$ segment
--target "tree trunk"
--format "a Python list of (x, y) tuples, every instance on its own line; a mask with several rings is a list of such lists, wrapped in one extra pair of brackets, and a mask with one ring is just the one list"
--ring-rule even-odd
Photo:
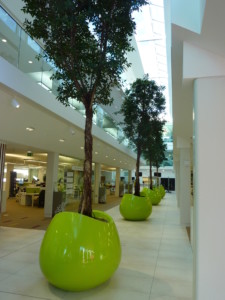
[(150, 158), (150, 189), (152, 190), (153, 189), (152, 182), (152, 162)]
[(158, 168), (159, 170), (158, 166), (156, 166), (157, 178), (157, 188), (159, 185), (159, 181), (158, 172)]
[(93, 146), (92, 127), (92, 123), (93, 113), (92, 106), (87, 106), (86, 109), (86, 120), (85, 124), (84, 145), (85, 156), (84, 165), (84, 180), (83, 195), (80, 203), (78, 212), (80, 213), (91, 217), (92, 215), (92, 187), (91, 183), (92, 179), (92, 150)]
[(136, 169), (136, 176), (135, 187), (135, 191), (134, 195), (139, 196), (140, 196), (140, 186), (139, 175), (140, 159), (141, 153), (140, 149), (137, 149), (137, 154)]

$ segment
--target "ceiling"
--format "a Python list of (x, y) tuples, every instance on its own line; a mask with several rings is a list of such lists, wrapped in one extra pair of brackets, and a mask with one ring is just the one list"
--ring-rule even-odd
[[(6, 155), (6, 162), (13, 162), (23, 164), (41, 165), (47, 159), (46, 152), (55, 152), (65, 156), (83, 160), (84, 158), (84, 133), (83, 129), (78, 127), (62, 118), (50, 111), (40, 106), (33, 103), (21, 95), (15, 94), (15, 91), (10, 90), (0, 84), (0, 97), (1, 101), (0, 118), (0, 133), (1, 141), (7, 143), (7, 154), (16, 154), (23, 155), (20, 157)], [(107, 136), (107, 140), (111, 140), (111, 144), (94, 136), (93, 143), (93, 162), (97, 162), (109, 167), (119, 167), (123, 169), (135, 169), (135, 156), (130, 156), (124, 151), (122, 146), (119, 146), (121, 150), (118, 149), (118, 142), (99, 128), (102, 132), (102, 137)], [(16, 109), (12, 104), (14, 97), (21, 106)], [(28, 150), (33, 153), (33, 157), (27, 157)], [(34, 128), (32, 132), (26, 130), (27, 127)], [(74, 111), (74, 116), (79, 112)], [(92, 127), (98, 127), (94, 125)]]
[[(188, 79), (183, 79), (183, 41), (187, 42), (201, 49), (204, 49), (216, 55), (225, 58), (225, 20), (224, 16), (225, 8), (225, 0), (213, 0), (215, 1), (206, 0), (206, 4), (205, 9), (202, 26), (200, 34), (194, 32), (179, 26), (181, 24), (173, 24), (172, 27), (171, 61), (172, 71), (172, 86), (173, 118), (174, 148), (174, 161), (179, 157), (179, 151), (176, 147), (176, 142), (178, 137), (181, 137), (189, 141), (191, 141), (193, 134), (193, 82), (194, 78)], [(192, 21), (191, 15), (188, 21)], [(176, 12), (181, 15), (181, 12)], [(188, 1), (183, 0), (184, 3)]]

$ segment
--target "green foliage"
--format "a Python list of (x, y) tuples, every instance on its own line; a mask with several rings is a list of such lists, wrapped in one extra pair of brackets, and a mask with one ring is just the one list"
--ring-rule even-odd
[(25, 4), (22, 10), (27, 14), (31, 15), (33, 21), (25, 20), (25, 28), (32, 37), (43, 41), (45, 48), (45, 52), (44, 56), (55, 64), (57, 71), (53, 78), (60, 80), (61, 84), (58, 89), (59, 93), (58, 99), (67, 106), (69, 98), (75, 98), (84, 103), (85, 107), (92, 105), (94, 103), (110, 104), (113, 100), (109, 97), (112, 86), (118, 86), (120, 81), (120, 75), (129, 64), (125, 54), (133, 49), (130, 44), (131, 38), (135, 27), (135, 23), (131, 15), (133, 11), (138, 10), (143, 4), (147, 4), (145, 0), (121, 0), (117, 1), (93, 0), (22, 0)]
[(145, 146), (148, 141), (150, 135), (154, 132), (156, 127), (160, 122), (160, 115), (164, 112), (165, 108), (165, 98), (163, 94), (164, 87), (158, 86), (154, 80), (149, 80), (148, 75), (147, 75), (142, 79), (138, 79), (132, 84), (130, 89), (126, 90), (125, 95), (125, 99), (122, 105), (120, 112), (124, 115), (124, 120), (121, 124), (125, 135), (134, 146), (136, 149), (140, 148), (143, 150)]
[(161, 125), (165, 122), (161, 120), (163, 111), (165, 110), (165, 98), (163, 94), (164, 87), (158, 86), (154, 80), (149, 80), (148, 75), (147, 75), (142, 79), (137, 79), (125, 93), (125, 99), (123, 103), (119, 112), (123, 114), (125, 120), (121, 123), (125, 135), (137, 151), (136, 176), (135, 191), (135, 195), (139, 196), (140, 192), (139, 175), (139, 166), (141, 154), (148, 146), (150, 140), (152, 140), (156, 133), (161, 130)]
[(163, 141), (162, 135), (163, 129), (164, 121), (157, 121), (156, 123), (155, 121), (155, 126), (152, 132), (149, 136), (148, 142), (143, 152), (144, 156), (144, 158), (158, 169), (159, 167), (166, 158), (165, 154), (166, 150), (166, 145)]

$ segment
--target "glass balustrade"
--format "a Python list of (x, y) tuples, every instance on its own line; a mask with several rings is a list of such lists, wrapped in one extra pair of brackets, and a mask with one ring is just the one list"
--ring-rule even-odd
[[(43, 54), (43, 48), (24, 31), (18, 23), (0, 6), (0, 55), (10, 63), (19, 69), (28, 76), (32, 78), (35, 82), (51, 93), (57, 96), (57, 89), (60, 83), (56, 80), (51, 78), (55, 71), (55, 67), (53, 62), (46, 61), (44, 58), (37, 59), (37, 55)], [(104, 131), (115, 139), (123, 142), (128, 147), (128, 142), (124, 137), (122, 130), (118, 125), (114, 119), (99, 106), (96, 105), (93, 117), (93, 123), (104, 130)], [(71, 108), (75, 109), (85, 117), (85, 109), (83, 104), (75, 99), (71, 99), (69, 100)]]

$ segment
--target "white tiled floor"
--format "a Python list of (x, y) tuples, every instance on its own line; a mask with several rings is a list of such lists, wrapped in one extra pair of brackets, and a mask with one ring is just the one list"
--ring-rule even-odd
[(166, 195), (158, 207), (153, 207), (153, 211), (151, 216), (147, 221), (139, 222), (130, 222), (123, 220), (119, 213), (119, 207), (112, 208), (108, 212), (114, 219), (118, 229), (122, 246), (122, 260), (118, 269), (110, 280), (97, 288), (85, 292), (77, 293), (66, 292), (55, 288), (49, 284), (43, 276), (39, 268), (38, 259), (39, 248), (45, 231), (8, 228), (4, 227), (0, 227), (0, 300), (57, 299), (64, 299), (119, 300), (192, 300), (192, 253), (186, 230), (179, 225), (179, 212), (177, 208), (175, 194), (171, 193)]

